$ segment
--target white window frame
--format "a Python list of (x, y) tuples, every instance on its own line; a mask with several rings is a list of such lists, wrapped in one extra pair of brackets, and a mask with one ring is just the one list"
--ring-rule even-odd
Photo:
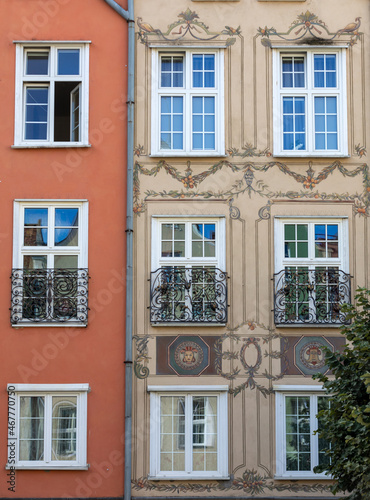
[[(226, 225), (224, 216), (178, 216), (175, 215), (171, 216), (158, 216), (152, 217), (152, 269), (153, 271), (161, 267), (176, 265), (181, 265), (186, 267), (194, 266), (213, 265), (224, 271), (226, 263), (226, 245), (225, 227)], [(194, 223), (202, 223), (207, 224), (214, 223), (216, 228), (216, 234), (215, 257), (191, 257), (191, 225)], [(173, 257), (161, 257), (161, 225), (164, 223), (179, 224), (185, 224), (185, 258)]]
[[(210, 266), (220, 269), (221, 273), (226, 273), (226, 237), (225, 235), (226, 225), (224, 216), (177, 216), (152, 216), (152, 245), (151, 262), (152, 272), (162, 268), (176, 266), (187, 268), (197, 267)], [(161, 257), (161, 229), (162, 225), (167, 223), (176, 224), (185, 224), (185, 257)], [(216, 240), (214, 257), (191, 257), (192, 245), (192, 223), (215, 224)], [(153, 325), (170, 326), (174, 324), (191, 325), (210, 325), (208, 324), (221, 325), (225, 323), (213, 321), (197, 322), (189, 322), (178, 320), (172, 322), (152, 322)], [(184, 301), (190, 308), (190, 304), (187, 301), (188, 296)]]
[[(324, 47), (294, 46), (296, 47), (278, 48), (273, 49), (273, 156), (290, 157), (348, 157), (347, 107), (346, 82), (346, 48), (338, 47)], [(338, 150), (315, 150), (314, 107), (314, 97), (337, 96), (337, 110)], [(284, 150), (283, 145), (283, 97), (305, 97), (305, 115), (306, 149), (298, 150)], [(335, 54), (337, 58), (337, 88), (315, 88), (313, 81), (313, 59), (315, 54)], [(287, 56), (303, 56), (305, 68), (305, 86), (301, 88), (283, 88), (282, 83), (282, 58)]]
[[(152, 90), (151, 113), (151, 156), (160, 156), (173, 157), (190, 156), (201, 157), (224, 156), (225, 152), (224, 100), (224, 48), (178, 48), (174, 50), (167, 48), (152, 48)], [(215, 150), (201, 149), (192, 149), (192, 113), (191, 106), (193, 96), (211, 96), (215, 97)], [(162, 96), (183, 96), (184, 100), (183, 114), (184, 118), (183, 125), (183, 149), (160, 149), (160, 135), (161, 131), (160, 120), (160, 100)], [(191, 66), (193, 54), (215, 55), (215, 88), (194, 88), (191, 81), (192, 71)], [(179, 55), (184, 56), (184, 87), (170, 87), (160, 88), (160, 62), (162, 56), (174, 56)]]
[[(8, 446), (15, 446), (16, 451), (15, 455), (15, 464), (11, 463), (7, 464), (6, 468), (39, 470), (44, 469), (75, 470), (77, 469), (88, 470), (87, 457), (87, 394), (90, 390), (88, 383), (82, 384), (7, 384), (7, 390), (15, 400), (15, 406), (13, 406), (15, 413), (15, 424), (13, 434), (8, 431)], [(20, 413), (20, 409), (19, 400), (21, 396), (43, 396), (45, 400), (44, 427), (44, 460), (36, 461), (24, 461), (19, 459)], [(72, 461), (51, 460), (52, 418), (52, 396), (57, 397), (66, 396), (77, 397), (76, 433), (76, 460)]]
[[(274, 385), (275, 395), (276, 427), (276, 472), (275, 479), (331, 479), (331, 476), (324, 473), (317, 474), (313, 472), (313, 468), (318, 465), (318, 434), (312, 434), (318, 428), (317, 413), (317, 404), (319, 396), (327, 397), (325, 392), (322, 386), (308, 385)], [(286, 471), (286, 422), (285, 415), (286, 411), (285, 404), (285, 398), (288, 396), (306, 396), (310, 397), (310, 423), (311, 439), (310, 443), (311, 467), (311, 471)]]
[[(87, 200), (70, 200), (66, 201), (58, 200), (15, 200), (13, 218), (14, 222), (13, 237), (13, 269), (23, 269), (23, 255), (36, 255), (43, 254), (47, 255), (47, 269), (54, 268), (54, 256), (73, 255), (77, 256), (78, 262), (77, 269), (88, 268), (88, 212), (89, 206)], [(55, 208), (78, 208), (79, 212), (78, 239), (78, 246), (57, 246), (53, 245), (53, 232), (55, 228)], [(24, 246), (24, 216), (26, 208), (48, 208), (48, 246)], [(70, 320), (63, 322), (37, 322), (27, 319), (23, 319), (13, 327), (25, 326), (36, 327), (51, 326), (86, 326), (86, 323), (81, 323), (76, 320)]]
[[(302, 216), (304, 217), (275, 216), (274, 224), (275, 240), (274, 252), (275, 254), (275, 274), (281, 272), (288, 267), (306, 267), (312, 271), (317, 267), (334, 267), (345, 273), (349, 274), (348, 229), (348, 217), (320, 217)], [(308, 258), (289, 258), (285, 257), (284, 244), (285, 240), (284, 229), (285, 224), (308, 224)], [(314, 255), (315, 250), (314, 229), (315, 224), (338, 224), (338, 258), (319, 258)], [(296, 321), (281, 324), (285, 326), (294, 326), (298, 324), (311, 327), (331, 326), (338, 327), (338, 321), (318, 323), (306, 323), (302, 322), (297, 319)], [(280, 290), (274, 289), (275, 294)], [(310, 309), (314, 310), (313, 305)]]
[[(228, 417), (227, 396), (228, 386), (206, 386), (148, 386), (148, 392), (150, 392), (150, 469), (149, 478), (153, 480), (167, 480), (212, 479), (229, 479), (228, 466)], [(189, 402), (193, 396), (210, 396), (217, 397), (217, 441), (218, 445), (217, 456), (218, 467), (216, 471), (192, 471), (191, 464), (192, 459), (191, 454), (193, 444), (192, 417), (192, 406), (188, 404), (188, 409), (185, 415), (185, 471), (160, 471), (160, 397), (165, 395), (178, 396), (186, 396)]]
[[(14, 147), (69, 147), (88, 146), (89, 75), (89, 42), (79, 42), (21, 41), (16, 43), (15, 101), (15, 114)], [(80, 137), (78, 141), (54, 141), (54, 134), (55, 82), (75, 82), (75, 86), (71, 93), (79, 86), (80, 101), (79, 111)], [(25, 139), (25, 120), (26, 88), (34, 86), (49, 88), (47, 126), (47, 139), (43, 140), (37, 139)], [(57, 75), (57, 53), (58, 49), (78, 49), (80, 53), (80, 64), (79, 75)], [(26, 75), (27, 52), (42, 52), (49, 51), (48, 75)], [(71, 131), (69, 127), (69, 132), (71, 138)], [(70, 128), (72, 120), (71, 115)]]
[[(347, 273), (349, 272), (348, 237), (348, 217), (308, 217), (282, 217), (275, 216), (275, 273), (282, 271), (285, 267), (294, 266), (307, 266), (310, 268), (317, 266), (334, 266)], [(319, 258), (314, 256), (314, 224), (338, 224), (338, 258)], [(308, 224), (308, 258), (286, 258), (284, 248), (285, 237), (284, 234), (284, 228), (285, 224)]]

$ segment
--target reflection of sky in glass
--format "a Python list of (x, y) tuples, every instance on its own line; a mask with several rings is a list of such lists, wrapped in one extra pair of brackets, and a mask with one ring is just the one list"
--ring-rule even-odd
[(55, 211), (55, 225), (56, 227), (65, 226), (69, 227), (70, 226), (78, 226), (78, 209), (76, 208), (57, 208)]
[(80, 75), (79, 65), (80, 53), (79, 49), (59, 49), (58, 52), (58, 75)]
[(25, 211), (25, 226), (42, 226), (46, 227), (48, 223), (48, 209), (46, 208), (26, 208)]

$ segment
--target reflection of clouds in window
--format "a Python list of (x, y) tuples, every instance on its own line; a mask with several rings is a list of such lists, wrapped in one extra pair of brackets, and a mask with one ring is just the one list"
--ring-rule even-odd
[(76, 460), (76, 435), (77, 399), (74, 395), (73, 397), (53, 397), (52, 424), (52, 460)]

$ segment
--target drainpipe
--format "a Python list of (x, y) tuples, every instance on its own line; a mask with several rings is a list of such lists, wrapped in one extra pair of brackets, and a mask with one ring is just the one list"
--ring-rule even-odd
[(127, 98), (127, 203), (126, 226), (126, 244), (127, 248), (126, 269), (126, 331), (125, 368), (125, 460), (124, 483), (124, 500), (131, 500), (132, 438), (132, 350), (133, 308), (133, 175), (134, 153), (134, 97), (135, 39), (134, 0), (128, 0), (128, 7), (127, 11), (120, 6), (115, 0), (103, 0), (128, 22), (128, 75)]

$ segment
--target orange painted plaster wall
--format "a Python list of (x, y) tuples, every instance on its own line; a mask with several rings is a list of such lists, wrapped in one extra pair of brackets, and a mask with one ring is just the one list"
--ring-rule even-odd
[[(0, 85), (1, 118), (0, 123), (0, 202), (1, 210), (0, 233), (0, 349), (1, 355), (0, 412), (0, 497), (56, 498), (61, 497), (113, 497), (123, 495), (124, 371), (125, 279), (126, 140), (127, 23), (102, 0), (5, 0), (0, 3), (0, 47), (2, 66)], [(52, 327), (11, 328), (9, 311), (11, 291), (10, 278), (12, 265), (13, 199), (87, 199), (89, 203), (89, 305), (91, 309), (87, 328)], [(89, 148), (14, 149), (14, 105), (15, 49), (14, 40), (89, 40), (90, 44)], [(89, 471), (16, 471), (15, 493), (8, 491), (6, 464), (7, 458), (7, 383), (58, 384), (89, 383), (91, 390), (87, 398), (87, 460), (90, 465)]]

